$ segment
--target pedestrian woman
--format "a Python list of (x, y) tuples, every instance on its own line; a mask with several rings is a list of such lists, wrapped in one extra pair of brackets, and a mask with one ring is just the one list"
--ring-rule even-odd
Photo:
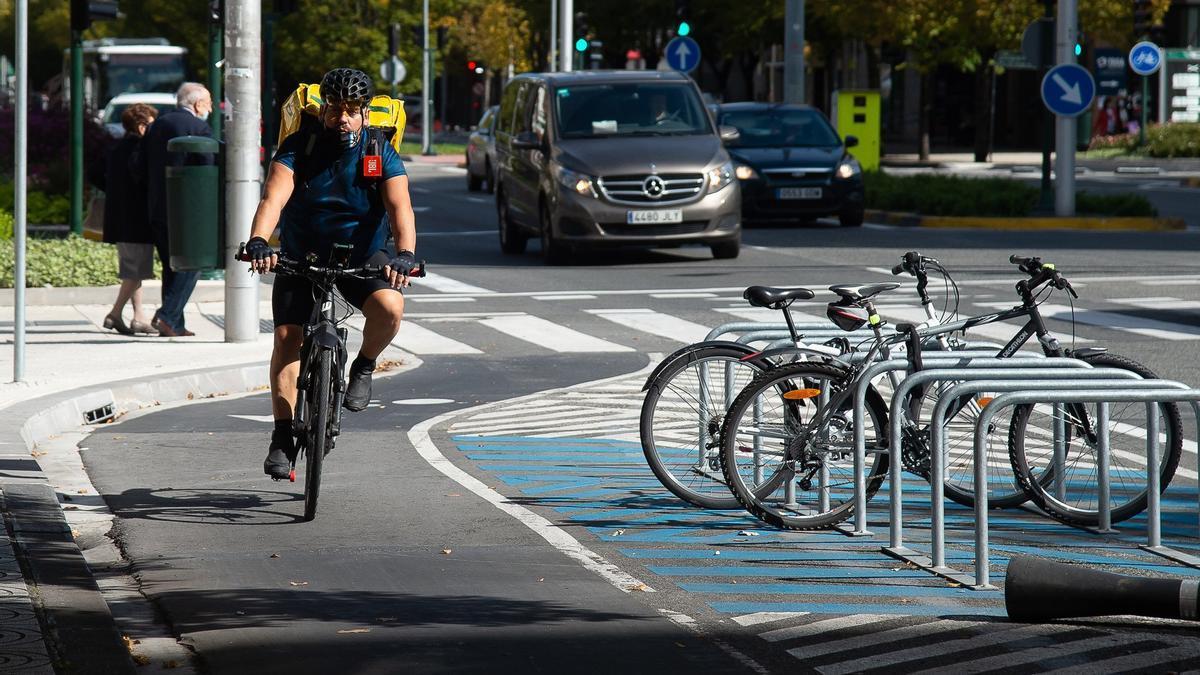
[[(121, 119), (125, 134), (110, 151), (106, 159), (103, 173), (93, 176), (93, 183), (105, 192), (103, 242), (115, 244), (118, 251), (120, 287), (114, 305), (103, 321), (103, 327), (129, 336), (137, 333), (158, 334), (158, 330), (151, 327), (142, 305), (142, 280), (153, 278), (153, 236), (148, 218), (146, 188), (135, 180), (131, 168), (131, 158), (146, 130), (157, 116), (157, 110), (149, 105), (139, 103), (129, 106), (122, 114)], [(124, 306), (128, 301), (133, 305), (132, 319), (127, 326), (122, 317)]]

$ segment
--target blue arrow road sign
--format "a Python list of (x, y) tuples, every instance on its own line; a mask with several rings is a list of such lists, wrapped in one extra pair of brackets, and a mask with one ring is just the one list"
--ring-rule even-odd
[(668, 64), (672, 69), (683, 72), (689, 72), (695, 69), (699, 63), (701, 55), (700, 47), (696, 41), (688, 37), (679, 36), (671, 40), (666, 47), (665, 54)]
[(1049, 71), (1042, 81), (1041, 90), (1042, 99), (1047, 108), (1055, 114), (1070, 117), (1077, 116), (1089, 108), (1095, 95), (1096, 87), (1093, 77), (1087, 69), (1076, 64), (1060, 64)]
[(1154, 74), (1161, 66), (1162, 60), (1160, 50), (1154, 42), (1145, 41), (1135, 44), (1129, 54), (1129, 66), (1137, 75), (1148, 76)]

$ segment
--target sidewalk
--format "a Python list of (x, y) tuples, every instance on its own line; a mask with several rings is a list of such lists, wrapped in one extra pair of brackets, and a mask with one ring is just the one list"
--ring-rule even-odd
[[(0, 506), (7, 526), (0, 534), (0, 673), (107, 672), (134, 672), (131, 648), (121, 641), (121, 632), (84, 556), (82, 536), (102, 539), (112, 515), (86, 479), (75, 442), (63, 443), (60, 437), (81, 439), (91, 421), (102, 421), (144, 408), (207, 397), (267, 389), (271, 333), (269, 300), (260, 303), (261, 330), (257, 341), (237, 344), (224, 342), (222, 282), (202, 282), (185, 311), (186, 324), (195, 337), (123, 336), (101, 327), (116, 288), (78, 289), (31, 289), (26, 314), (25, 382), (13, 382), (14, 336), (11, 288), (0, 295)], [(413, 366), (414, 358), (394, 347), (386, 349), (380, 361)], [(355, 349), (361, 333), (350, 330), (351, 349)], [(146, 297), (158, 297), (152, 288)]]
[[(881, 156), (882, 167), (903, 168), (922, 168), (945, 169), (957, 171), (1024, 170), (1032, 169), (1040, 171), (1042, 156), (1040, 152), (1002, 152), (993, 152), (989, 162), (974, 162), (974, 152), (932, 152), (928, 160), (920, 160), (917, 153), (891, 153)], [(1154, 173), (1158, 175), (1179, 176), (1183, 177), (1200, 174), (1200, 158), (1141, 158), (1087, 159), (1081, 154), (1076, 154), (1076, 167), (1098, 172), (1135, 173)], [(1052, 162), (1056, 156), (1052, 153)]]

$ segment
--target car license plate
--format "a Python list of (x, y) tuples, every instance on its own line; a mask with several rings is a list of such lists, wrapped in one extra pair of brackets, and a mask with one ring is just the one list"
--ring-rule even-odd
[(682, 211), (678, 209), (673, 209), (669, 210), (633, 210), (627, 211), (627, 224), (653, 224), (676, 223), (682, 222)]
[(822, 199), (822, 188), (779, 188), (776, 196), (780, 199)]

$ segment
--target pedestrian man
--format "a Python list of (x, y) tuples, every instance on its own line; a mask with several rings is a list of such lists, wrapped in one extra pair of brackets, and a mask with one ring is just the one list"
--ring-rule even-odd
[[(180, 166), (184, 160), (184, 153), (167, 153), (167, 144), (171, 139), (182, 136), (211, 136), (212, 132), (206, 120), (213, 108), (211, 93), (202, 85), (194, 82), (186, 82), (177, 91), (177, 109), (161, 114), (146, 132), (136, 161), (138, 173), (144, 175), (147, 188), (147, 207), (155, 245), (163, 267), (162, 302), (151, 323), (163, 337), (194, 336), (184, 325), (184, 309), (196, 285), (198, 273), (194, 271), (177, 271), (171, 267), (168, 241), (165, 172), (167, 166)], [(211, 163), (211, 156), (204, 156), (195, 163)]]

